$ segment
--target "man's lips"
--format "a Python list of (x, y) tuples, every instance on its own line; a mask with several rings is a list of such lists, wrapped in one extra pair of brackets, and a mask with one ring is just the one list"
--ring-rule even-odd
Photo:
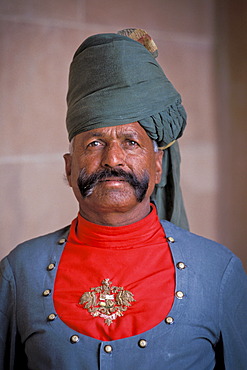
[(108, 177), (110, 178), (100, 179), (97, 184), (107, 187), (119, 188), (123, 186), (123, 184), (125, 184), (127, 183), (126, 179), (117, 177)]

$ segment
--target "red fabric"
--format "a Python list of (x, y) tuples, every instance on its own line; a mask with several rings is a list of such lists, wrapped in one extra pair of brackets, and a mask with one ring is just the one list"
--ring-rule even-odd
[[(162, 321), (170, 310), (173, 303), (175, 284), (175, 273), (171, 253), (162, 227), (158, 219), (155, 207), (152, 204), (152, 212), (144, 219), (128, 226), (112, 227), (98, 225), (88, 222), (79, 215), (72, 223), (70, 233), (60, 261), (56, 278), (53, 297), (56, 311), (59, 316), (68, 326), (81, 333), (102, 340), (114, 340), (139, 334), (150, 329)], [(135, 299), (121, 317), (117, 317), (110, 326), (106, 325), (102, 317), (93, 317), (84, 306), (79, 304), (80, 298), (84, 292), (89, 292), (91, 288), (100, 286), (102, 281), (108, 277), (114, 286), (121, 287), (133, 293)]]

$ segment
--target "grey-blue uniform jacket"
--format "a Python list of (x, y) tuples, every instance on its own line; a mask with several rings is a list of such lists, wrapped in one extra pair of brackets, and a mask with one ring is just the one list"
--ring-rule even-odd
[(226, 248), (216, 243), (183, 230), (168, 222), (162, 222), (170, 245), (176, 269), (176, 287), (174, 304), (168, 316), (154, 328), (141, 334), (127, 338), (105, 342), (81, 334), (73, 330), (60, 320), (55, 311), (52, 296), (57, 268), (65, 244), (68, 227), (50, 234), (25, 242), (13, 250), (1, 263), (0, 310), (0, 369), (65, 370), (97, 370), (148, 369), (191, 370), (218, 369), (241, 370), (247, 369), (247, 278), (238, 258)]

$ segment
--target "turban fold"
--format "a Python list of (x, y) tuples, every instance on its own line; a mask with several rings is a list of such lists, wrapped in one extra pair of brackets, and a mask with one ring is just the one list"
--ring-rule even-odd
[(144, 128), (152, 139), (157, 141), (159, 145), (164, 146), (181, 136), (186, 123), (186, 114), (181, 102), (181, 97), (167, 78), (162, 69), (149, 51), (138, 42), (128, 37), (116, 34), (101, 34), (92, 36), (85, 40), (75, 53), (70, 69), (69, 88), (67, 99), (68, 106), (67, 119), (67, 126), (70, 141), (76, 135), (81, 132), (96, 128), (126, 124), (138, 121)]
[[(66, 122), (70, 142), (78, 134), (92, 129), (126, 124), (138, 121), (145, 130), (152, 140), (156, 140), (159, 146), (167, 146), (182, 135), (186, 122), (186, 113), (181, 103), (181, 97), (166, 76), (151, 52), (146, 49), (141, 43), (121, 34), (108, 33), (95, 35), (88, 38), (82, 43), (75, 53), (70, 68), (67, 102), (68, 107)], [(165, 151), (163, 162), (163, 176), (161, 184), (155, 190), (153, 196), (160, 214), (180, 226), (187, 228), (187, 221), (184, 210), (178, 220), (176, 215), (181, 212), (177, 210), (173, 212), (176, 208), (183, 209), (182, 197), (179, 184), (174, 183), (180, 178), (172, 172), (179, 169), (180, 158), (177, 143), (174, 148), (170, 148)], [(174, 207), (178, 198), (182, 198), (178, 202), (178, 207)], [(169, 194), (169, 198), (164, 194)]]

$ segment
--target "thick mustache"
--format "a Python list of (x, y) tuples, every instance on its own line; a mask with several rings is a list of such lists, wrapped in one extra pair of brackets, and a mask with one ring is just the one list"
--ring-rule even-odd
[(107, 180), (111, 178), (116, 178), (128, 182), (134, 189), (138, 200), (140, 203), (143, 199), (147, 190), (149, 181), (149, 177), (147, 173), (144, 174), (142, 179), (140, 181), (134, 173), (127, 172), (122, 169), (116, 169), (106, 168), (93, 173), (93, 174), (87, 176), (85, 169), (82, 169), (80, 172), (77, 183), (81, 193), (83, 197), (87, 197), (92, 194), (94, 188), (99, 182), (103, 180)]

